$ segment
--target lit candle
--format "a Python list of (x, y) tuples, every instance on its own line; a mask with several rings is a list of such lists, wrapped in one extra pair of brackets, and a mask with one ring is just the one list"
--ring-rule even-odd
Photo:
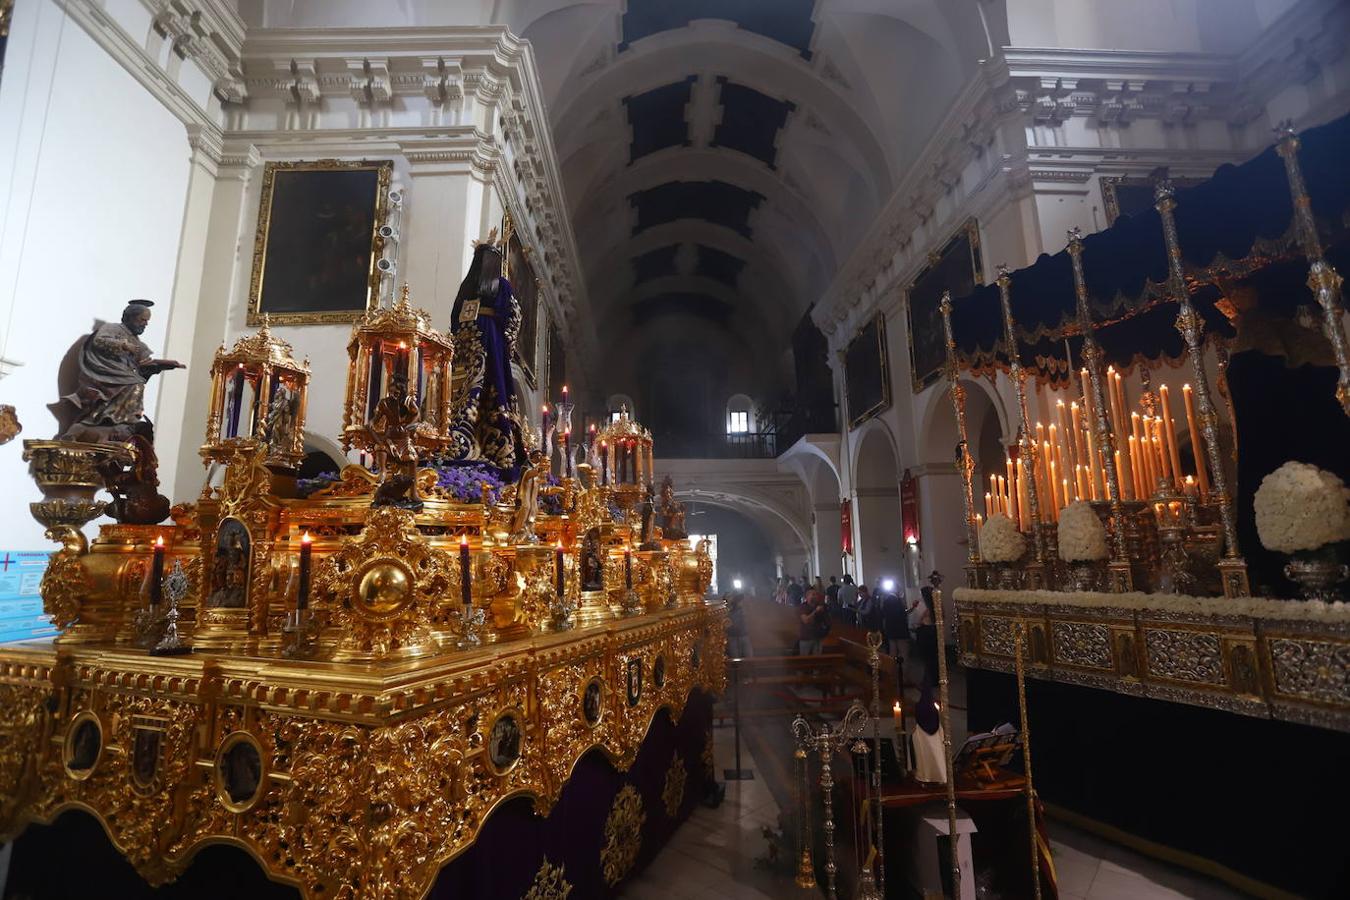
[(609, 456), (607, 442), (602, 440), (600, 443), (600, 454), (602, 474), (601, 485), (608, 485), (609, 481)]
[(1182, 476), (1181, 472), (1177, 439), (1174, 421), (1170, 410), (1169, 389), (1164, 383), (1160, 388), (1162, 417), (1166, 442), (1173, 479), (1178, 482)]
[(1187, 475), (1184, 480), (1183, 489), (1184, 493), (1188, 496), (1194, 497), (1196, 495), (1197, 487), (1195, 476)]
[(999, 496), (998, 482), (996, 474), (991, 473), (989, 476), (990, 488), (990, 492), (993, 498), (995, 505), (990, 510), (990, 515), (997, 510), (997, 505)]
[(1093, 413), (1091, 401), (1090, 380), (1088, 369), (1084, 366), (1080, 371), (1082, 390), (1083, 403), (1085, 415), (1090, 417)]
[(1067, 440), (1067, 453), (1064, 462), (1071, 466), (1082, 462), (1077, 451), (1073, 436), (1077, 434), (1079, 429), (1077, 419), (1071, 419), (1069, 408), (1062, 399), (1057, 401), (1057, 410), (1061, 431)]
[(565, 589), (565, 580), (564, 549), (561, 541), (558, 541), (555, 551), (556, 593), (559, 598), (564, 597)]
[(548, 405), (546, 403), (542, 405), (541, 434), (547, 435), (550, 424), (550, 414)]
[(1089, 464), (1089, 489), (1092, 501), (1099, 499), (1100, 471), (1100, 463), (1094, 435), (1090, 429), (1086, 434), (1087, 446), (1087, 453)]
[(1087, 482), (1087, 473), (1081, 464), (1075, 467), (1075, 476), (1077, 483), (1078, 499), (1086, 499), (1089, 495), (1089, 488)]
[(992, 516), (993, 512), (992, 503), (992, 494), (987, 491), (984, 496), (985, 502), (985, 517)]
[(905, 733), (904, 729), (903, 710), (901, 703), (898, 700), (893, 703), (893, 719), (896, 732), (897, 738), (903, 739)]
[(467, 607), (472, 605), (472, 567), (468, 537), (465, 533), (461, 536), (459, 556), (461, 569), (461, 596), (463, 604)]
[[(1075, 451), (1075, 463), (1085, 465), (1086, 461), (1077, 452), (1078, 449), (1076, 444), (1077, 436), (1081, 435), (1083, 431), (1083, 423), (1081, 413), (1081, 409), (1076, 401), (1070, 404), (1070, 417), (1071, 429), (1069, 433), (1075, 436), (1075, 440), (1070, 442)], [(1070, 427), (1066, 424), (1066, 428)]]
[(1009, 514), (1012, 518), (1011, 494), (1015, 493), (1015, 469), (1013, 461), (1010, 454), (1007, 454), (1005, 458), (1006, 466), (1006, 483), (1009, 489)]
[(1008, 462), (1010, 497), (1010, 518), (1020, 523), (1020, 514), (1022, 505), (1021, 488), (1020, 490), (1021, 477), (1018, 467), (1014, 466), (1011, 456), (1008, 456)]
[(1019, 475), (1018, 482), (1018, 489), (1017, 493), (1019, 517), (1019, 526), (1022, 531), (1030, 531), (1030, 510), (1027, 489), (1028, 483), (1025, 477)]
[(1209, 482), (1206, 463), (1206, 446), (1204, 436), (1197, 426), (1197, 421), (1192, 390), (1189, 384), (1183, 384), (1183, 398), (1193, 454), (1195, 459), (1196, 475), (1201, 498), (1207, 498), (1209, 491)]
[(1050, 487), (1052, 483), (1049, 466), (1053, 458), (1048, 440), (1043, 442), (1039, 469), (1040, 481), (1040, 496), (1043, 502), (1049, 503), (1053, 510), (1053, 492)]
[(1064, 498), (1064, 506), (1067, 506), (1069, 502), (1069, 483), (1067, 478), (1062, 478), (1062, 490), (1061, 497)]
[(564, 406), (568, 403), (568, 385), (563, 385), (561, 390), (561, 394), (562, 398), (561, 402)]
[(1003, 476), (998, 476), (998, 482), (1000, 511), (1005, 515), (1009, 515), (1010, 511), (1008, 499), (1008, 495), (1007, 484)]
[[(1059, 488), (1060, 481), (1057, 475), (1056, 461), (1052, 459), (1049, 463), (1049, 476), (1051, 491), (1051, 508), (1056, 511), (1063, 505), (1060, 501)], [(1058, 516), (1056, 513), (1053, 518), (1057, 520)]]
[(307, 608), (310, 585), (312, 557), (312, 538), (306, 530), (301, 537), (299, 559), (298, 584), (297, 590), (296, 605), (297, 610), (303, 610)]
[(1130, 463), (1131, 484), (1133, 489), (1133, 496), (1129, 499), (1141, 499), (1144, 495), (1140, 482), (1140, 472), (1136, 439), (1134, 435), (1130, 435), (1127, 439), (1128, 456)]
[(165, 544), (161, 534), (156, 539), (153, 549), (150, 591), (149, 600), (151, 606), (157, 606), (161, 599), (163, 574), (165, 554)]
[(1114, 463), (1117, 474), (1118, 489), (1120, 493), (1120, 499), (1125, 499), (1129, 489), (1126, 471), (1122, 466), (1123, 457), (1120, 448), (1114, 451)]

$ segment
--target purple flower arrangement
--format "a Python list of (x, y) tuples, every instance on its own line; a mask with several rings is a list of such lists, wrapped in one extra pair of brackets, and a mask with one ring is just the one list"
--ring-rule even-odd
[[(562, 496), (557, 494), (541, 494), (540, 499), (540, 508), (543, 513), (549, 515), (561, 515), (563, 511)], [(562, 483), (559, 476), (549, 473), (544, 485), (551, 487), (559, 487)]]
[(438, 472), (437, 485), (457, 501), (463, 503), (482, 503), (482, 486), (487, 485), (489, 489), (489, 502), (494, 503), (499, 501), (501, 491), (506, 486), (493, 466), (481, 465), (437, 465), (432, 467)]
[(322, 472), (313, 477), (297, 479), (297, 489), (300, 497), (305, 498), (322, 489), (331, 485), (340, 480), (340, 475), (335, 472)]

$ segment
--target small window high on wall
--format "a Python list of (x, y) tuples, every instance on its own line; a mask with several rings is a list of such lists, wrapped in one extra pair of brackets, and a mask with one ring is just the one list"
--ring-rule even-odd
[(753, 404), (748, 396), (743, 394), (736, 394), (731, 397), (727, 404), (727, 435), (734, 435), (748, 434), (751, 430), (750, 423), (750, 416)]

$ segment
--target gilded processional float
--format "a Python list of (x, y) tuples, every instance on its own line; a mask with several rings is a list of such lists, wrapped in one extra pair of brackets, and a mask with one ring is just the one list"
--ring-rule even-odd
[[(456, 308), (454, 338), (438, 332), (405, 291), (393, 306), (374, 310), (352, 330), (341, 442), (373, 465), (347, 465), (335, 478), (299, 479), (310, 370), (267, 325), (215, 354), (203, 457), (212, 473), (198, 500), (171, 508), (155, 491), (152, 436), (139, 406), (144, 380), (177, 364), (153, 359), (125, 325), (144, 325), (150, 303), (129, 307), (120, 331), (85, 342), (89, 370), (58, 440), (28, 442), (24, 452), (44, 497), (31, 508), (59, 545), (42, 584), (43, 604), (61, 633), (52, 641), (6, 646), (0, 654), (0, 830), (11, 836), (74, 807), (93, 814), (141, 876), (155, 885), (180, 876), (204, 844), (229, 843), (244, 848), (273, 880), (293, 884), (305, 897), (421, 897), (449, 861), (470, 851), (490, 815), (514, 796), (530, 797), (535, 815), (547, 817), (587, 751), (599, 748), (619, 776), (593, 830), (607, 837), (598, 859), (551, 858), (527, 842), (518, 853), (532, 868), (484, 882), (481, 868), (454, 876), (453, 895), (522, 895), (512, 878), (607, 893), (632, 869), (642, 844), (644, 819), (682, 819), (711, 775), (711, 697), (725, 683), (723, 610), (703, 602), (713, 569), (706, 546), (690, 547), (672, 491), (654, 499), (651, 436), (625, 412), (584, 443), (572, 441), (570, 403), (536, 427), (492, 384), (502, 345), (492, 341), (494, 304), (510, 319), (509, 284), (477, 270), (501, 261), (492, 239), (479, 246)], [(680, 737), (660, 766), (659, 797), (624, 774), (650, 746), (649, 728)], [(81, 527), (106, 510), (118, 518), (87, 543)], [(106, 370), (120, 367), (130, 388), (110, 388)], [(111, 505), (95, 497), (105, 487), (117, 497)]]

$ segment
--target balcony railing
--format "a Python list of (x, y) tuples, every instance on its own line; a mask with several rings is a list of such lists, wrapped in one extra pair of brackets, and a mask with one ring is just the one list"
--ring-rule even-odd
[(683, 434), (656, 434), (655, 438), (658, 456), (673, 458), (754, 459), (769, 459), (777, 457), (779, 436), (771, 432), (744, 432), (746, 433), (693, 435)]

